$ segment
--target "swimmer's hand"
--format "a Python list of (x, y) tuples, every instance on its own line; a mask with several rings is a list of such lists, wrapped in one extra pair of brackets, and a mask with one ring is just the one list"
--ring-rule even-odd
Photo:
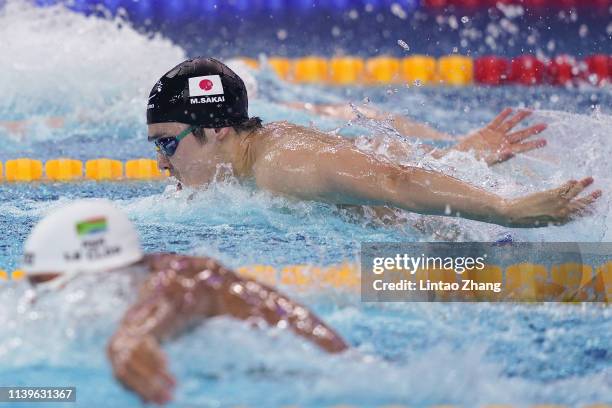
[(143, 335), (133, 336), (118, 334), (111, 341), (108, 348), (108, 353), (115, 377), (125, 386), (136, 393), (146, 402), (152, 402), (158, 404), (168, 403), (172, 397), (172, 392), (176, 382), (168, 371), (166, 359), (156, 339), (151, 335)]
[(550, 224), (561, 225), (588, 211), (591, 204), (603, 194), (600, 189), (580, 198), (577, 197), (585, 188), (593, 183), (593, 177), (588, 177), (580, 181), (572, 180), (557, 188), (533, 194), (516, 199), (508, 200), (504, 213), (507, 221), (506, 225), (513, 227), (544, 227)]
[(489, 166), (503, 162), (513, 157), (517, 154), (540, 148), (546, 145), (546, 139), (540, 139), (524, 141), (532, 136), (540, 133), (546, 129), (548, 125), (541, 123), (521, 130), (513, 131), (511, 130), (533, 113), (528, 110), (520, 110), (512, 117), (512, 109), (506, 108), (492, 121), (484, 128), (462, 138), (460, 142), (452, 148), (453, 150), (466, 151), (474, 151), (477, 157), (486, 161)]

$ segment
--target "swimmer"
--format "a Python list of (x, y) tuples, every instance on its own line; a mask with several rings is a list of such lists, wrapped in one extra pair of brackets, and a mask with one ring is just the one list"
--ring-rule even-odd
[(135, 304), (130, 307), (108, 344), (107, 352), (114, 374), (119, 381), (147, 402), (164, 403), (170, 400), (176, 383), (169, 371), (168, 363), (160, 346), (161, 342), (178, 335), (190, 327), (211, 317), (225, 315), (251, 322), (255, 325), (265, 323), (278, 328), (287, 328), (331, 353), (343, 351), (348, 348), (343, 339), (305, 307), (270, 287), (253, 280), (241, 277), (213, 259), (169, 254), (143, 255), (135, 228), (126, 215), (106, 200), (79, 200), (54, 211), (35, 226), (24, 246), (23, 268), (29, 281), (36, 287), (56, 290), (82, 274), (135, 274), (140, 278), (139, 297)]
[[(402, 165), (358, 149), (352, 140), (285, 122), (262, 125), (261, 119), (248, 116), (248, 98), (243, 80), (225, 65), (213, 58), (194, 58), (179, 64), (163, 76), (154, 86), (149, 97), (147, 109), (148, 139), (157, 147), (159, 168), (167, 170), (183, 184), (189, 186), (201, 186), (211, 182), (220, 167), (231, 166), (234, 176), (243, 180), (252, 179), (258, 187), (280, 195), (341, 205), (388, 206), (423, 214), (454, 216), (512, 227), (541, 227), (551, 224), (562, 224), (588, 211), (591, 205), (602, 193), (598, 190), (586, 195), (580, 194), (594, 182), (592, 177), (568, 181), (559, 187), (517, 198), (507, 199), (437, 171)], [(453, 149), (471, 151), (491, 165), (509, 159), (517, 154), (544, 146), (544, 140), (525, 141), (543, 126), (512, 131), (530, 113), (524, 110), (512, 116), (512, 110), (506, 109), (484, 128), (462, 139)], [(447, 153), (434, 151), (433, 155), (441, 156)]]

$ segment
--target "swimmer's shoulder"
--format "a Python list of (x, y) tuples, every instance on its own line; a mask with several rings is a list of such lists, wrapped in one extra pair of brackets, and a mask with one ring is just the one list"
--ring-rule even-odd
[(216, 260), (212, 258), (182, 255), (173, 253), (157, 253), (145, 255), (144, 261), (152, 274), (164, 272), (169, 273), (173, 275), (185, 277), (191, 277), (213, 275), (226, 278), (233, 279), (237, 276), (235, 272), (226, 267)]
[(308, 128), (285, 121), (266, 123), (263, 129), (260, 130), (258, 136), (258, 145), (260, 146), (260, 150), (264, 155), (275, 154), (285, 150), (294, 146), (296, 142), (302, 141), (308, 138)]
[(342, 139), (344, 138), (333, 135), (331, 135), (313, 127), (308, 127), (284, 121), (277, 122), (272, 122), (265, 125), (263, 135), (268, 138), (278, 141), (286, 141), (290, 142), (301, 141), (312, 141), (331, 142), (344, 140)]
[(274, 136), (282, 136), (293, 133), (293, 132), (300, 131), (300, 129), (304, 129), (304, 127), (287, 121), (275, 121), (277, 122), (272, 122), (264, 124), (264, 130), (267, 135)]

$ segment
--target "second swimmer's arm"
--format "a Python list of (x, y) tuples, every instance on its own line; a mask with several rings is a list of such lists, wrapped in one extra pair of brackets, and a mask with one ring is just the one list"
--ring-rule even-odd
[(338, 352), (347, 348), (346, 342), (307, 308), (295, 302), (273, 288), (252, 280), (241, 278), (212, 259), (175, 256), (174, 264), (187, 263), (188, 267), (178, 273), (169, 268), (156, 273), (146, 284), (140, 300), (127, 313), (117, 334), (144, 335), (152, 335), (157, 341), (173, 336), (190, 324), (207, 317), (218, 315), (228, 315), (245, 320), (256, 318), (262, 319), (272, 326), (285, 326), (297, 334), (310, 340), (329, 352)]
[[(195, 299), (194, 294), (193, 277), (181, 275), (172, 270), (171, 258), (154, 259), (150, 266), (157, 271), (143, 286), (139, 299), (126, 313), (117, 330), (108, 343), (107, 352), (115, 377), (125, 386), (136, 393), (146, 402), (161, 404), (168, 402), (172, 396), (175, 381), (169, 370), (167, 361), (160, 345), (162, 339), (175, 335), (196, 319), (214, 314), (215, 308), (213, 297), (205, 296)], [(153, 265), (157, 261), (168, 265)], [(179, 262), (180, 258), (173, 261)], [(204, 267), (206, 265), (194, 265)]]
[(177, 310), (176, 316), (171, 318), (169, 324), (164, 326), (159, 336), (170, 335), (178, 329), (171, 326), (183, 320), (188, 321), (214, 315), (227, 315), (244, 320), (261, 319), (271, 326), (284, 327), (314, 343), (329, 352), (340, 352), (348, 347), (344, 340), (307, 308), (299, 304), (273, 288), (255, 281), (241, 277), (211, 258), (189, 257), (174, 255), (170, 256), (150, 256), (150, 261), (153, 270), (167, 270), (180, 265), (181, 273), (157, 281), (164, 282), (164, 289)]
[(175, 256), (149, 257), (148, 261), (153, 270), (158, 271), (145, 283), (139, 301), (129, 309), (119, 327), (108, 344), (108, 354), (116, 377), (125, 385), (139, 394), (144, 400), (160, 403), (167, 402), (171, 396), (174, 380), (169, 371), (160, 344), (163, 339), (173, 336), (207, 317), (224, 314), (242, 319), (261, 318), (271, 325), (285, 325), (297, 334), (307, 338), (331, 353), (347, 349), (346, 342), (307, 309), (272, 289), (253, 281), (242, 279), (212, 259)]
[(296, 334), (316, 344), (328, 352), (334, 353), (346, 350), (348, 346), (345, 342), (335, 331), (316, 316), (312, 311), (272, 288), (258, 282), (247, 279), (238, 278), (227, 289), (221, 293), (220, 306), (222, 313), (246, 320), (257, 318), (263, 320), (270, 326), (283, 327), (289, 328)]

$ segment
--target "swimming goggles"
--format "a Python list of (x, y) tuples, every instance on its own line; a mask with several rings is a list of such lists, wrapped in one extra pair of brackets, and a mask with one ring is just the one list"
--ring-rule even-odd
[(180, 141), (190, 134), (194, 130), (196, 129), (196, 126), (189, 126), (178, 135), (174, 137), (168, 137), (158, 138), (154, 140), (155, 145), (157, 151), (163, 153), (165, 156), (170, 157), (175, 153)]

